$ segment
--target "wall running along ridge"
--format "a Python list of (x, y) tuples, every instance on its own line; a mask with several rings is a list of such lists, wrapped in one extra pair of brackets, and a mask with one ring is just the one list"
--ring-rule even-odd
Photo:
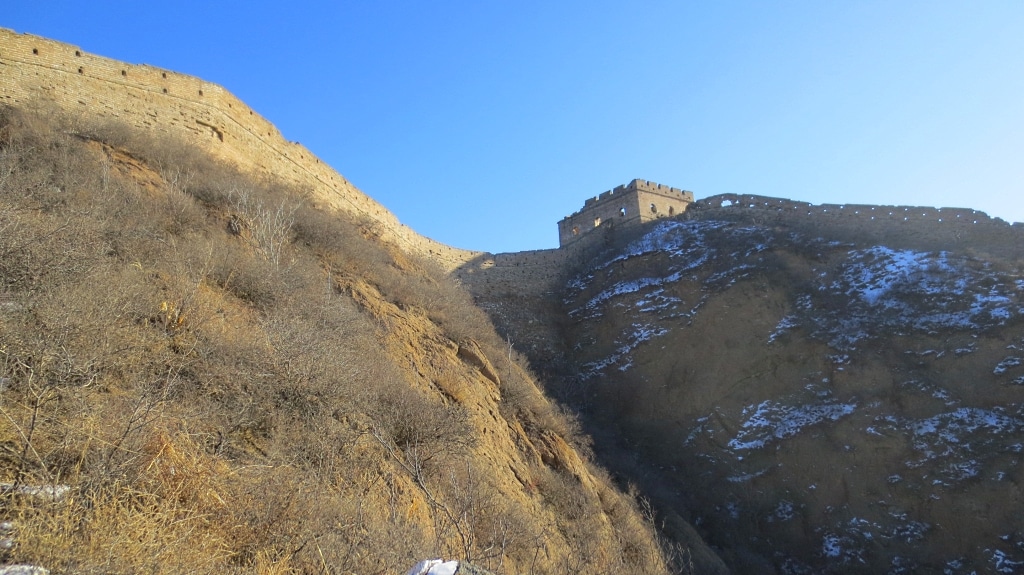
[[(967, 247), (1016, 259), (1024, 250), (1024, 223), (1011, 224), (973, 209), (894, 206), (816, 204), (756, 195), (722, 194), (687, 203), (686, 211), (674, 217), (687, 219), (741, 221), (764, 225), (784, 225), (838, 240), (889, 243), (922, 250), (943, 250), (958, 247)], [(572, 265), (585, 264), (589, 256), (604, 248), (623, 244), (643, 233), (649, 220), (625, 225), (604, 223), (576, 240), (557, 249), (501, 254), (484, 254), (468, 263), (456, 272), (477, 296), (498, 296), (509, 293), (540, 295), (555, 295), (566, 280), (567, 269)], [(590, 219), (594, 213), (587, 208), (612, 205), (617, 214), (625, 185), (591, 200), (575, 215)], [(605, 198), (616, 198), (609, 205)]]
[[(936, 249), (978, 239), (1010, 253), (1024, 253), (1024, 226), (1005, 222), (970, 209), (897, 206), (819, 205), (754, 195), (724, 194), (694, 202), (693, 193), (638, 179), (587, 200), (581, 210), (559, 222), (560, 248), (499, 254), (454, 248), (419, 235), (299, 143), (286, 141), (273, 125), (220, 86), (193, 77), (146, 65), (132, 65), (84, 52), (74, 46), (0, 27), (0, 104), (31, 108), (53, 105), (75, 118), (113, 119), (149, 132), (180, 137), (209, 151), (212, 155), (258, 174), (270, 174), (311, 193), (315, 203), (373, 221), (381, 238), (411, 254), (432, 260), (459, 279), (477, 296), (514, 292), (530, 296), (556, 292), (570, 264), (579, 263), (593, 248), (630, 238), (645, 223), (661, 217), (744, 219), (809, 226), (840, 234), (869, 233), (883, 242), (888, 234), (916, 238), (923, 247)], [(596, 216), (613, 225), (593, 226)], [(581, 234), (571, 233), (578, 224)]]
[(1018, 258), (1024, 251), (1024, 223), (1011, 224), (973, 209), (902, 206), (883, 206), (848, 204), (815, 204), (756, 195), (723, 194), (698, 200), (690, 206), (685, 217), (704, 219), (741, 219), (759, 224), (781, 224), (808, 229), (837, 240), (857, 241), (867, 238), (882, 244), (892, 242), (922, 250), (941, 250), (959, 247), (968, 247), (1010, 258)]
[(73, 118), (113, 119), (152, 133), (178, 136), (207, 150), (215, 157), (232, 162), (242, 169), (260, 174), (270, 174), (302, 189), (311, 191), (314, 203), (373, 220), (382, 240), (395, 244), (411, 254), (427, 257), (451, 272), (482, 253), (451, 247), (422, 236), (403, 224), (384, 207), (362, 192), (299, 143), (286, 141), (274, 126), (222, 87), (194, 77), (146, 65), (131, 65), (85, 52), (74, 46), (0, 27), (0, 104), (33, 108), (53, 105)]

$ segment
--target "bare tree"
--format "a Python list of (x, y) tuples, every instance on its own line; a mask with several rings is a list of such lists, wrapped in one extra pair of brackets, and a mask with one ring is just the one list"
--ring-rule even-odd
[(249, 190), (236, 190), (231, 191), (229, 195), (233, 198), (233, 205), (236, 220), (233, 225), (237, 227), (236, 231), (245, 237), (261, 256), (276, 266), (280, 264), (281, 256), (284, 248), (291, 238), (292, 228), (295, 222), (294, 215), (300, 205), (283, 199), (276, 206), (269, 206)]

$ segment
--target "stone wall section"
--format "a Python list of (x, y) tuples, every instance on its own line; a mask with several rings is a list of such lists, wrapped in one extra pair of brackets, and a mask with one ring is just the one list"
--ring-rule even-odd
[(382, 239), (395, 244), (410, 253), (434, 260), (446, 270), (453, 271), (481, 253), (454, 248), (422, 236), (403, 224), (384, 207), (361, 191), (299, 143), (286, 141), (274, 126), (222, 87), (194, 77), (146, 65), (132, 65), (86, 53), (77, 47), (0, 27), (0, 103), (22, 107), (40, 107), (54, 105), (72, 117), (91, 120), (113, 119), (158, 134), (175, 135), (206, 149), (214, 156), (234, 163), (242, 169), (259, 174), (272, 175), (309, 192), (315, 203), (372, 220)]
[(508, 293), (519, 293), (525, 295), (551, 295), (557, 291), (566, 273), (567, 265), (576, 250), (560, 248), (495, 254), (482, 254), (456, 271), (455, 276), (477, 297), (498, 296)]

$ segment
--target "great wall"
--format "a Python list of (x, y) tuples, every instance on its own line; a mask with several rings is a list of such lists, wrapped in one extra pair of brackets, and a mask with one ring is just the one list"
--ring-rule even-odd
[(420, 235), (297, 142), (288, 142), (272, 124), (222, 87), (194, 77), (146, 65), (132, 65), (87, 53), (72, 45), (0, 28), (0, 104), (35, 107), (53, 106), (75, 118), (120, 121), (151, 132), (176, 135), (245, 170), (275, 176), (312, 193), (318, 204), (373, 220), (382, 240), (395, 244), (407, 252), (433, 261), (460, 279), (474, 293), (484, 297), (510, 291), (538, 294), (553, 291), (570, 266), (582, 262), (589, 250), (625, 240), (650, 222), (665, 217), (707, 217), (740, 218), (766, 223), (788, 223), (847, 235), (868, 233), (881, 240), (894, 233), (915, 237), (924, 248), (979, 238), (1003, 246), (1007, 253), (1024, 253), (1024, 235), (1021, 224), (1011, 225), (974, 210), (901, 206), (819, 205), (761, 196), (725, 194), (694, 201), (693, 193), (639, 179), (587, 200), (582, 209), (558, 222), (560, 247), (553, 249), (494, 254), (451, 247)]
[(272, 175), (311, 193), (323, 205), (370, 219), (376, 223), (383, 240), (395, 243), (410, 253), (430, 258), (450, 272), (481, 253), (451, 247), (422, 236), (403, 224), (385, 208), (361, 191), (299, 143), (287, 141), (273, 125), (221, 86), (190, 76), (147, 65), (132, 65), (86, 52), (75, 46), (0, 27), (0, 103), (15, 106), (53, 106), (74, 118), (98, 120), (116, 120), (158, 134), (172, 134), (209, 151), (214, 156), (234, 163), (244, 170)]

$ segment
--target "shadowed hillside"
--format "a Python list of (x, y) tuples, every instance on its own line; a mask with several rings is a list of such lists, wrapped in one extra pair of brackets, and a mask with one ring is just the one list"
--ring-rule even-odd
[(684, 520), (694, 526), (737, 573), (1013, 573), (1024, 568), (1021, 443), (1024, 433), (1024, 231), (970, 210), (923, 210), (937, 220), (916, 222), (891, 208), (852, 206), (847, 217), (828, 215), (824, 209), (777, 199), (735, 196), (700, 201), (683, 217), (646, 227), (633, 239), (594, 255), (563, 286), (559, 299), (533, 305), (549, 314), (543, 333), (528, 315), (496, 299), (483, 304), (525, 349), (540, 349), (534, 342), (556, 339), (530, 358), (559, 396), (583, 413), (599, 454), (615, 471), (640, 483), (666, 517), (680, 516), (673, 537), (682, 541), (693, 537)]

